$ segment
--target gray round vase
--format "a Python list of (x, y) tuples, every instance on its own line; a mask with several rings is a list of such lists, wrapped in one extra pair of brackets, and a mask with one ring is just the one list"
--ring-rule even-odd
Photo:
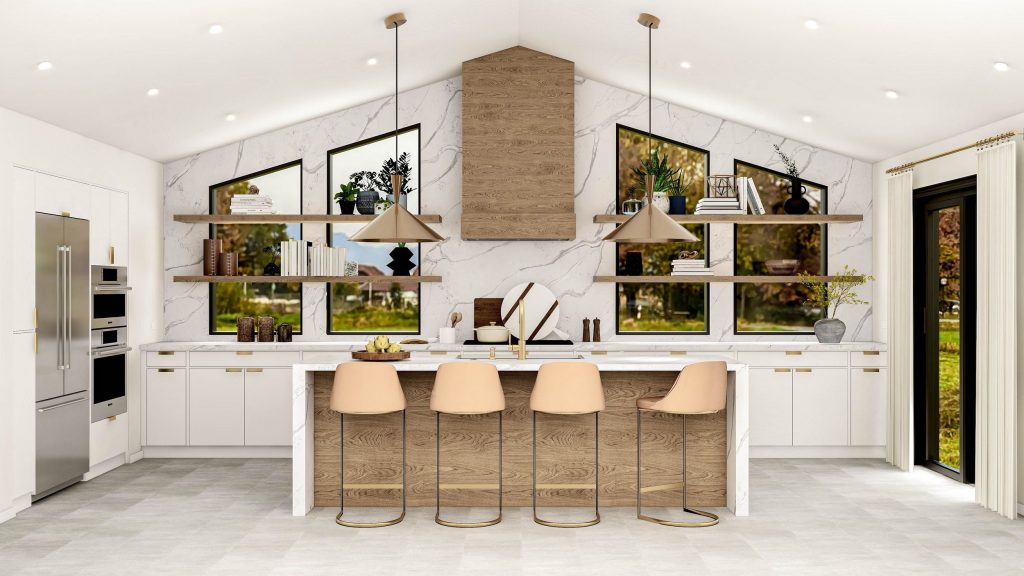
[(832, 318), (825, 318), (815, 322), (814, 327), (814, 333), (820, 343), (840, 343), (846, 331), (846, 326), (844, 322), (838, 319)]

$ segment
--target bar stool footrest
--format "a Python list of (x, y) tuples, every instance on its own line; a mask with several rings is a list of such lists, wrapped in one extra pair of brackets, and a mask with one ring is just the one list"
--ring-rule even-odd
[(388, 520), (376, 522), (365, 522), (367, 523), (354, 522), (342, 519), (344, 512), (339, 512), (336, 517), (336, 523), (342, 526), (357, 528), (374, 528), (390, 526), (397, 524), (403, 521), (407, 511), (403, 510), (400, 516), (396, 518)]
[(600, 514), (597, 513), (594, 519), (578, 522), (559, 522), (541, 519), (535, 512), (534, 515), (534, 521), (538, 524), (545, 526), (559, 528), (579, 528), (592, 526), (600, 523), (601, 519)]
[(683, 508), (684, 512), (709, 518), (709, 520), (692, 522), (676, 521), (672, 521), (658, 518), (638, 513), (637, 517), (642, 520), (665, 526), (676, 527), (707, 527), (719, 524), (719, 517), (713, 513), (690, 508)]

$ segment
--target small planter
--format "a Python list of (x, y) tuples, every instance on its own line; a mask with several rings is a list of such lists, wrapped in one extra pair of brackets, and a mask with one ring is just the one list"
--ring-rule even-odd
[(412, 262), (413, 252), (407, 247), (403, 246), (399, 246), (392, 250), (389, 254), (393, 260), (387, 266), (392, 270), (394, 276), (409, 276), (411, 271), (416, 265)]
[(668, 213), (677, 215), (686, 214), (686, 198), (683, 196), (669, 196), (669, 209)]
[(814, 325), (814, 333), (820, 343), (840, 343), (846, 331), (846, 326), (844, 322), (835, 318), (827, 318), (816, 321)]
[(338, 203), (341, 214), (350, 215), (354, 213), (356, 206), (356, 201), (339, 200)]
[(375, 206), (379, 198), (378, 193), (372, 190), (365, 190), (359, 192), (356, 203), (356, 208), (361, 215), (371, 215), (375, 213)]
[(664, 192), (653, 192), (653, 205), (657, 208), (663, 212), (667, 213), (670, 209), (670, 205), (669, 196)]

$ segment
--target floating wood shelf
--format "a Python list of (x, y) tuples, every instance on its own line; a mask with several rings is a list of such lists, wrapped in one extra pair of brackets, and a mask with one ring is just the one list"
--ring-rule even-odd
[[(377, 215), (347, 214), (249, 214), (242, 215), (233, 214), (177, 214), (172, 217), (175, 222), (207, 224), (279, 224), (302, 223), (364, 223), (372, 221)], [(425, 214), (416, 216), (421, 221), (425, 223), (439, 223), (443, 220), (439, 214)]]
[(198, 275), (194, 276), (174, 276), (173, 281), (179, 282), (232, 283), (309, 283), (318, 282), (341, 283), (356, 283), (360, 284), (373, 283), (412, 282), (421, 283), (436, 283), (441, 282), (441, 276), (389, 276), (385, 275), (371, 276), (265, 276), (259, 275), (217, 276)]
[[(797, 276), (773, 276), (769, 275), (753, 276), (694, 275), (678, 276), (652, 276), (594, 276), (594, 282), (639, 283), (720, 283), (724, 282), (758, 284), (775, 283), (799, 283), (803, 280)], [(846, 279), (855, 279), (859, 281), (864, 281), (862, 276), (851, 277), (847, 276), (816, 276), (812, 279), (830, 282)]]
[[(678, 223), (695, 224), (726, 223), (771, 225), (784, 224), (811, 224), (850, 223), (863, 221), (863, 215), (849, 214), (823, 214), (789, 215), (784, 214), (760, 215), (744, 214), (728, 215), (714, 214), (702, 215), (687, 214), (683, 215), (668, 215)], [(614, 223), (622, 223), (629, 219), (631, 215), (605, 214), (594, 215), (594, 222), (599, 224)]]

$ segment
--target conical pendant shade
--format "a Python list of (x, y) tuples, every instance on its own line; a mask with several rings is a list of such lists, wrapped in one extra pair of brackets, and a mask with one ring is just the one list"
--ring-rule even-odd
[(654, 206), (652, 199), (653, 195), (654, 177), (648, 174), (645, 179), (648, 202), (644, 207), (620, 226), (605, 236), (604, 240), (617, 242), (630, 243), (698, 242), (697, 237), (659, 209)]
[[(350, 238), (354, 241), (398, 243), (403, 242), (423, 242), (442, 241), (442, 237), (396, 202)], [(396, 174), (392, 174), (393, 197), (398, 199), (402, 185), (402, 177)]]

